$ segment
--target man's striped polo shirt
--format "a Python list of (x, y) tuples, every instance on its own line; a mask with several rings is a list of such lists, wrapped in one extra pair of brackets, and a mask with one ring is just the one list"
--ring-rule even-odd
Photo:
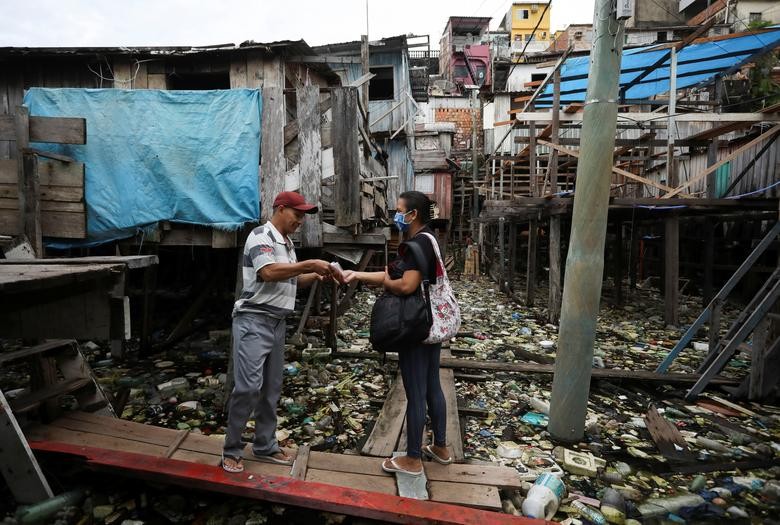
[(278, 263), (293, 263), (297, 262), (294, 246), (290, 240), (286, 238), (269, 221), (254, 229), (247, 238), (243, 254), (243, 289), (239, 299), (235, 302), (233, 313), (244, 312), (262, 313), (277, 318), (284, 318), (294, 310), (297, 283), (297, 277), (275, 282), (263, 282), (258, 271), (269, 264)]

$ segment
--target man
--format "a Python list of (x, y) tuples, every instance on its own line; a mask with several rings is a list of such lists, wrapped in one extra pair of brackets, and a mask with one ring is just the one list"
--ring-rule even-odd
[(281, 392), (283, 377), (283, 360), (286, 326), (284, 318), (293, 311), (297, 286), (307, 287), (316, 280), (331, 276), (331, 268), (328, 262), (317, 259), (298, 262), (293, 245), (288, 236), (300, 227), (306, 214), (317, 213), (317, 206), (308, 203), (297, 192), (282, 192), (274, 199), (272, 220), (253, 230), (248, 236), (243, 253), (243, 290), (233, 309), (233, 335), (234, 385), (228, 407), (228, 420), (222, 458), (222, 469), (232, 473), (243, 472), (241, 435), (251, 414), (255, 413), (255, 434), (252, 451), (256, 458), (280, 464), (291, 464), (294, 459), (279, 447), (275, 437), (277, 419), (276, 408)]

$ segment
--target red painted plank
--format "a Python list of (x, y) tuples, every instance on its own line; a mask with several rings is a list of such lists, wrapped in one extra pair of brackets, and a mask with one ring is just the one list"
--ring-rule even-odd
[(146, 479), (255, 499), (372, 519), (401, 523), (472, 525), (501, 525), (505, 524), (526, 525), (554, 525), (555, 522), (514, 516), (453, 505), (412, 499), (314, 482), (309, 482), (291, 478), (271, 476), (249, 478), (250, 474), (244, 473), (239, 475), (227, 473), (218, 466), (206, 465), (165, 458), (50, 441), (30, 441), (30, 447), (37, 451), (69, 454), (86, 459), (88, 467), (103, 470), (120, 470), (128, 474)]

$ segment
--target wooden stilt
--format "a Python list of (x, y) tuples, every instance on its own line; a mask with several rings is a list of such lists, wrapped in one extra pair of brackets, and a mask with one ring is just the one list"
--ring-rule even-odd
[(499, 290), (507, 290), (506, 281), (507, 272), (506, 271), (505, 248), (505, 217), (500, 217), (498, 221), (498, 254)]
[(532, 219), (529, 221), (528, 244), (527, 259), (526, 278), (526, 305), (530, 306), (534, 305), (536, 286), (537, 243), (538, 241), (538, 219)]
[(615, 305), (619, 306), (623, 304), (622, 282), (623, 280), (623, 239), (622, 222), (618, 221), (615, 224), (615, 235), (613, 247), (613, 270), (614, 292), (614, 301)]
[(713, 284), (714, 262), (714, 237), (715, 227), (712, 220), (706, 218), (703, 223), (704, 237), (704, 246), (703, 263), (704, 267), (703, 274), (703, 306), (706, 307), (712, 299), (714, 293)]
[(549, 289), (548, 312), (548, 320), (550, 323), (557, 324), (560, 317), (561, 299), (561, 216), (550, 216), (549, 244)]
[(758, 324), (753, 333), (752, 338), (750, 379), (748, 396), (750, 400), (761, 400), (769, 393), (766, 387), (769, 381), (769, 376), (774, 375), (767, 367), (767, 354), (770, 349), (768, 345), (769, 323), (769, 317), (764, 317)]
[(517, 262), (517, 223), (513, 221), (509, 226), (509, 235), (508, 239), (509, 255), (509, 260), (507, 276), (508, 289), (511, 291), (514, 290), (514, 275)]
[(678, 325), (679, 321), (679, 217), (675, 214), (671, 214), (665, 219), (664, 252), (664, 284), (665, 312), (664, 319), (666, 324), (674, 326)]

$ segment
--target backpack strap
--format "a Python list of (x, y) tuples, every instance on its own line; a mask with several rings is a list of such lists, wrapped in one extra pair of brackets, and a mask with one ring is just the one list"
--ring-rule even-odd
[(426, 263), (424, 255), (420, 246), (416, 243), (407, 241), (403, 243), (406, 249), (410, 249), (413, 257), (420, 271), (423, 275), (423, 281), (429, 282), (430, 278), (428, 274), (428, 265), (424, 263)]

